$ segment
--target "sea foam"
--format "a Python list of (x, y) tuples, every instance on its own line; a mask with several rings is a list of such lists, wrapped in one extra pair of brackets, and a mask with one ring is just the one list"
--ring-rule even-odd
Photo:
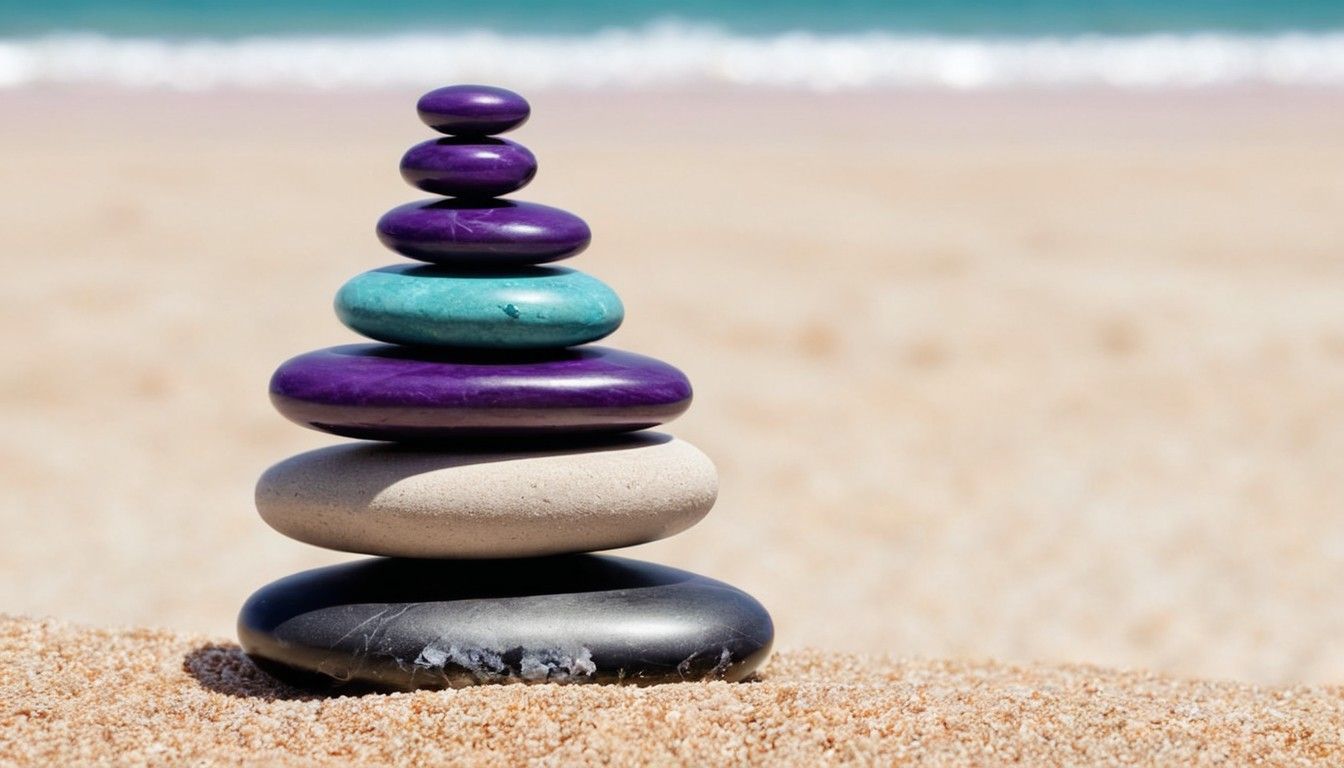
[(454, 81), (485, 81), (525, 88), (556, 86), (587, 88), (718, 84), (818, 90), (877, 88), (975, 89), (1099, 85), (1127, 88), (1192, 87), (1246, 83), (1344, 85), (1344, 32), (1263, 35), (1203, 34), (1003, 38), (903, 35), (884, 33), (829, 35), (806, 33), (747, 36), (680, 24), (660, 24), (638, 30), (615, 29), (576, 36), (506, 35), (486, 31), (443, 34), (171, 40), (70, 34), (0, 40), (0, 88), (44, 84), (85, 84), (192, 90), (219, 88), (315, 88), (425, 86)]

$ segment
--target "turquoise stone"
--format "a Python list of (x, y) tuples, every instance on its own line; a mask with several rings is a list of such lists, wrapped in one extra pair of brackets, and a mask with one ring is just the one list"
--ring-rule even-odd
[(555, 267), (529, 267), (483, 273), (465, 272), (427, 265), (399, 265), (366, 272), (351, 279), (338, 291), (334, 306), (342, 323), (366, 337), (395, 344), (448, 347), (526, 349), (566, 347), (594, 341), (612, 333), (624, 319), (623, 305), (614, 291), (602, 282), (579, 271)]

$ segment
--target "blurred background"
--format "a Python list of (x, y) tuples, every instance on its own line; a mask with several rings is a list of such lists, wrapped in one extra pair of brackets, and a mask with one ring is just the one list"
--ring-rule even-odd
[(668, 429), (702, 447), (721, 468), (721, 502), (704, 522), (676, 538), (629, 551), (737, 583), (775, 613), (779, 645), (910, 656), (1092, 663), (1267, 683), (1344, 680), (1344, 65), (1344, 4), (1327, 0), (776, 2), (428, 2), (0, 0), (0, 318), (6, 331), (0, 402), (0, 611), (112, 626), (147, 625), (229, 636), (239, 604), (258, 585), (301, 568), (348, 559), (273, 534), (252, 510), (252, 483), (267, 464), (333, 439), (292, 425), (270, 410), (265, 384), (277, 363), (302, 351), (355, 339), (331, 314), (332, 294), (349, 275), (400, 260), (375, 241), (372, 224), (385, 209), (420, 196), (396, 172), (403, 149), (430, 136), (412, 108), (420, 91), (458, 81), (513, 87), (533, 100), (533, 120), (512, 135), (540, 157), (540, 175), (519, 197), (573, 210), (593, 226), (594, 245), (570, 264), (604, 279), (625, 298), (627, 323), (609, 342), (678, 364), (696, 384), (696, 405)]

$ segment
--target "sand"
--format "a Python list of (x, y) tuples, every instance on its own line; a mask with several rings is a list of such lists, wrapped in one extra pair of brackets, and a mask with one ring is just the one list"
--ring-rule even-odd
[[(850, 94), (537, 93), (534, 121), (515, 136), (539, 155), (541, 173), (523, 197), (581, 213), (595, 229), (594, 246), (573, 263), (619, 291), (629, 316), (609, 343), (675, 362), (696, 384), (696, 403), (669, 430), (703, 449), (721, 470), (720, 502), (704, 521), (678, 537), (623, 552), (726, 579), (759, 597), (777, 619), (781, 676), (805, 648), (940, 661), (896, 663), (890, 686), (846, 672), (829, 687), (703, 689), (730, 713), (737, 697), (791, 690), (795, 709), (851, 729), (907, 704), (921, 679), (962, 728), (992, 728), (994, 708), (1046, 680), (1099, 719), (1108, 705), (1162, 746), (1191, 729), (1230, 751), (1277, 739), (1273, 717), (1244, 714), (1280, 693), (1106, 672), (1114, 668), (1269, 685), (1344, 683), (1344, 311), (1344, 115), (1337, 92), (1215, 90), (1165, 93)], [(0, 91), (0, 255), (5, 364), (0, 370), (0, 611), (108, 626), (148, 626), (228, 638), (238, 604), (262, 582), (344, 557), (281, 538), (256, 517), (250, 493), (261, 470), (286, 456), (332, 442), (273, 414), (263, 391), (273, 366), (297, 352), (355, 339), (331, 314), (332, 294), (351, 274), (397, 261), (371, 235), (381, 211), (417, 196), (394, 172), (402, 149), (426, 137), (409, 108), (412, 93), (176, 94)], [(465, 693), (482, 713), (531, 697), (644, 697), (674, 708), (675, 691)], [(1290, 723), (1338, 716), (1321, 693), (1279, 710)], [(899, 709), (929, 746), (961, 744), (909, 709)], [(181, 645), (103, 663), (180, 665)], [(724, 713), (718, 743), (748, 748)], [(1303, 749), (1327, 732), (1307, 725), (1286, 748)], [(1183, 725), (1171, 733), (1143, 722), (1153, 712)], [(1088, 703), (1086, 680), (1110, 693)]]
[(675, 684), (649, 688), (581, 686), (510, 686), (453, 691), (318, 699), (272, 684), (229, 642), (167, 632), (89, 630), (58, 622), (0, 620), (0, 755), (25, 764), (139, 764), (416, 765), (756, 764), (769, 765), (1169, 765), (1330, 764), (1344, 760), (1344, 688), (1272, 687), (1194, 681), (1093, 667), (935, 661), (898, 661), (882, 657), (795, 651), (778, 654), (756, 682)]

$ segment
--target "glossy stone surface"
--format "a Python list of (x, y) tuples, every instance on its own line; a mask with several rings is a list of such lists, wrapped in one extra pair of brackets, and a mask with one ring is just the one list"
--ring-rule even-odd
[(586, 552), (631, 546), (672, 536), (694, 525), (711, 509), (717, 495), (717, 475), (713, 463), (691, 444), (655, 432), (640, 432), (539, 451), (532, 446), (423, 450), (382, 443), (345, 443), (299, 454), (269, 468), (256, 487), (256, 506), (262, 518), (283, 535), (322, 548), (366, 554), (424, 558), (478, 558), (519, 557)]
[(669, 421), (687, 410), (692, 396), (689, 380), (676, 368), (652, 358), (598, 346), (541, 352), (477, 353), (459, 350), (441, 351), (376, 344), (355, 344), (324, 349), (297, 356), (282, 364), (270, 380), (271, 401), (282, 415), (300, 424), (331, 433), (360, 439), (437, 442), (463, 438), (639, 430)]
[(412, 146), (404, 155), (400, 164), (401, 175), (409, 183), (425, 191), (448, 196), (498, 196), (518, 190), (531, 181), (537, 170), (537, 159), (527, 148), (517, 143), (501, 139), (468, 137), (456, 137), (431, 140)]
[(436, 131), (452, 135), (488, 136), (509, 131), (523, 124), (530, 115), (530, 107), (527, 101), (517, 93), (501, 88), (482, 85), (455, 85), (436, 89), (425, 94), (418, 100), (417, 111), (421, 120)]
[(504, 272), (464, 272), (426, 265), (397, 265), (364, 273), (351, 279), (336, 293), (335, 310), (341, 321), (356, 332), (373, 339), (397, 344), (502, 349), (531, 349), (565, 347), (595, 341), (615, 331), (624, 318), (623, 306), (614, 291), (602, 282), (581, 272), (557, 267), (523, 267)]
[(773, 626), (767, 611), (749, 595), (724, 583), (673, 568), (608, 556), (573, 555), (522, 560), (462, 561), (371, 559), (303, 572), (265, 586), (248, 599), (239, 616), (238, 633), (242, 647), (265, 671), (301, 687), (346, 690), (408, 690), (510, 682), (617, 683), (645, 684), (710, 679), (741, 680), (764, 663), (773, 640)]
[(455, 267), (494, 268), (546, 263), (570, 257), (584, 250), (591, 240), (591, 231), (584, 221), (571, 213), (544, 205), (509, 200), (429, 199), (399, 206), (387, 212), (377, 223), (376, 230), (380, 241), (396, 252), (413, 259)]

